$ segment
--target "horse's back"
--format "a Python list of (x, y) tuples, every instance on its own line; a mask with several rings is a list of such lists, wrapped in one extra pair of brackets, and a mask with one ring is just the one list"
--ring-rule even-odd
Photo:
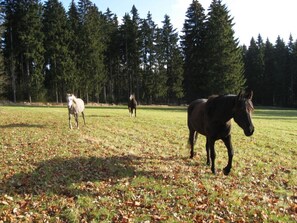
[(76, 99), (77, 109), (78, 114), (79, 113), (83, 112), (85, 108), (84, 101), (82, 99), (78, 98)]
[(205, 122), (206, 114), (205, 116), (206, 105), (207, 99), (198, 99), (192, 102), (191, 102), (188, 108), (188, 128), (196, 131), (204, 135), (205, 135)]

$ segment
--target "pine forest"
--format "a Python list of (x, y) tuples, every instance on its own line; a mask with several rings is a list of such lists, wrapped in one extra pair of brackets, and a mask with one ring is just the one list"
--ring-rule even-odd
[(297, 42), (292, 36), (286, 42), (279, 36), (273, 44), (269, 39), (263, 40), (260, 33), (257, 38), (251, 37), (250, 46), (240, 45), (232, 27), (236, 22), (228, 8), (221, 0), (212, 0), (208, 9), (204, 9), (198, 0), (193, 0), (185, 13), (184, 27), (180, 32), (172, 25), (170, 16), (165, 15), (161, 27), (155, 23), (152, 14), (148, 11), (146, 18), (140, 18), (136, 5), (131, 6), (131, 10), (120, 18), (109, 9), (103, 12), (91, 0), (73, 0), (66, 10), (59, 0), (1, 0), (0, 30), (2, 37), (0, 64), (0, 89), (1, 99), (16, 102), (47, 102), (60, 103), (65, 102), (67, 93), (72, 93), (84, 99), (86, 103), (125, 103), (132, 92), (141, 104), (185, 104), (195, 99), (216, 94), (237, 94), (241, 89), (249, 88), (254, 91), (254, 101), (256, 105), (297, 107)]

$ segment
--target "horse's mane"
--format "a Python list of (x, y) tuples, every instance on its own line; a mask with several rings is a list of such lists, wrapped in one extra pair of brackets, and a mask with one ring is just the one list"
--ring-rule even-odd
[(208, 99), (206, 103), (206, 110), (207, 114), (211, 117), (216, 114), (222, 115), (221, 109), (225, 106), (227, 105), (231, 107), (235, 106), (234, 105), (234, 100), (236, 96), (237, 95), (211, 95)]

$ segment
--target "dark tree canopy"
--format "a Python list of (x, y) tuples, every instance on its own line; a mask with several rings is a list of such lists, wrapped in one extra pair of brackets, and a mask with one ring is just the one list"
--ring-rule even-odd
[(212, 94), (238, 93), (242, 88), (249, 87), (254, 90), (254, 100), (256, 104), (284, 106), (297, 106), (297, 43), (291, 36), (287, 44), (279, 37), (274, 44), (267, 40), (263, 41), (260, 34), (256, 39), (252, 38), (249, 46), (239, 46), (238, 41), (234, 36), (234, 20), (226, 5), (220, 0), (213, 0), (206, 12), (198, 0), (193, 0), (186, 11), (183, 29), (180, 37), (167, 14), (160, 27), (154, 22), (152, 14), (148, 11), (146, 18), (141, 18), (135, 5), (125, 14), (119, 23), (117, 16), (109, 8), (104, 12), (90, 0), (72, 0), (66, 11), (60, 0), (1, 0), (1, 24), (2, 44), (0, 62), (0, 94), (12, 101), (41, 101), (64, 102), (66, 93), (73, 93), (89, 102), (119, 103), (126, 102), (129, 94), (134, 93), (139, 103), (160, 103), (177, 104), (191, 101), (200, 97), (207, 97)]

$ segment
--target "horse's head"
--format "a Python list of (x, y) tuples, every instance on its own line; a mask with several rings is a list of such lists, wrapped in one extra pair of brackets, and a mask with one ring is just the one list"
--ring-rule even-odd
[(75, 97), (73, 94), (67, 94), (67, 105), (69, 109), (72, 107)]
[(254, 108), (252, 103), (252, 99), (253, 93), (251, 90), (248, 90), (244, 92), (240, 92), (238, 96), (236, 97), (236, 101), (234, 109), (234, 119), (237, 124), (243, 129), (246, 136), (251, 136), (254, 132), (254, 126), (252, 122), (251, 115), (252, 112)]
[(129, 99), (132, 100), (136, 97), (135, 96), (134, 94), (130, 94), (130, 95)]

